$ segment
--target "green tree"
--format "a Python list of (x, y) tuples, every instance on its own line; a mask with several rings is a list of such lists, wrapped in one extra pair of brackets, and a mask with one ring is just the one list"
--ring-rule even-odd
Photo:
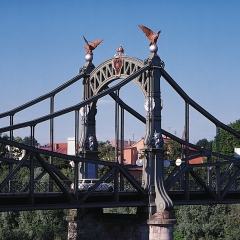
[[(99, 154), (98, 156), (101, 161), (114, 161), (115, 157), (115, 149), (110, 143), (109, 145), (109, 141), (105, 142), (99, 142), (98, 144), (98, 148)], [(105, 166), (102, 168), (98, 168), (98, 177), (101, 178), (109, 169), (109, 167)]]
[(100, 160), (105, 161), (114, 161), (115, 157), (115, 149), (110, 143), (109, 145), (109, 141), (105, 142), (99, 142), (98, 145), (98, 151), (100, 152), (99, 155), (98, 154)]
[[(29, 136), (30, 137), (26, 137), (22, 138), (18, 136), (19, 137), (15, 137), (14, 140), (15, 141), (23, 144), (28, 145), (30, 146), (31, 144), (31, 137)], [(34, 141), (34, 146), (37, 146), (38, 145), (38, 141), (34, 138), (33, 143)]]
[[(0, 143), (0, 157), (5, 157), (8, 152), (9, 152), (7, 146), (6, 148), (6, 144)], [(7, 140), (9, 139), (8, 135), (4, 134), (3, 137), (1, 133), (0, 132), (0, 137), (4, 139), (8, 139)]]
[(57, 240), (66, 239), (67, 235), (67, 222), (65, 219), (67, 214), (67, 210), (57, 210), (43, 211), (40, 210), (36, 211), (19, 211), (21, 212), (16, 211), (6, 212), (0, 213), (0, 240), (10, 240), (15, 239), (19, 240), (23, 239), (28, 240), (36, 240), (40, 239), (53, 240)]
[[(164, 153), (164, 159), (167, 160), (171, 160), (175, 161), (177, 158), (181, 156), (181, 144), (171, 139), (170, 139), (164, 143), (165, 152)], [(166, 179), (167, 177), (172, 171), (175, 167), (175, 164), (163, 169), (164, 170), (164, 178)]]
[(229, 205), (229, 212), (226, 220), (226, 224), (224, 227), (224, 229), (226, 233), (226, 240), (238, 240), (240, 235), (240, 204), (233, 204)]
[[(229, 156), (234, 156), (234, 148), (239, 148), (240, 146), (240, 139), (236, 137), (230, 133), (222, 129), (220, 129), (220, 153)], [(240, 119), (238, 120), (235, 121), (237, 122), (231, 123), (228, 126), (240, 133)], [(215, 151), (217, 150), (216, 145), (216, 138), (213, 142), (213, 151)]]
[(205, 138), (200, 140), (196, 143), (196, 147), (197, 146), (210, 150), (212, 150), (212, 145), (213, 141), (209, 141)]
[(181, 232), (185, 238), (183, 239), (202, 240), (226, 240), (226, 233), (223, 226), (226, 226), (226, 217), (229, 211), (229, 205), (218, 204), (220, 205), (199, 205), (191, 206), (193, 205), (185, 206), (180, 206), (178, 210), (176, 211), (177, 223), (175, 227), (176, 231)]
[(174, 233), (174, 240), (184, 240), (184, 238), (183, 233), (178, 231), (174, 231), (173, 235)]
[(181, 154), (181, 144), (176, 141), (175, 141), (171, 139), (170, 139), (164, 143), (164, 146), (166, 150), (164, 154), (164, 158), (167, 159), (172, 160), (176, 160)]

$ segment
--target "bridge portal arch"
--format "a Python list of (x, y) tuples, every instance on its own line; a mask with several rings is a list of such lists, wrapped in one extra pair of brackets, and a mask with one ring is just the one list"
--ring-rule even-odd
[[(86, 72), (83, 82), (83, 100), (90, 98), (107, 89), (110, 84), (115, 81), (120, 79), (124, 79), (130, 76), (135, 73), (144, 66), (144, 61), (137, 58), (127, 56), (122, 53), (117, 53), (114, 57), (103, 62), (97, 67), (94, 66), (91, 61), (87, 61), (84, 66), (82, 70)], [(95, 142), (97, 142), (96, 135), (96, 124), (97, 104), (96, 100), (87, 106), (87, 115), (82, 115), (82, 129), (80, 138), (79, 143), (79, 152), (84, 152), (85, 157), (98, 157), (97, 152), (97, 143), (96, 146), (90, 149), (89, 139), (93, 136), (95, 137)], [(147, 84), (147, 72), (144, 72), (137, 77), (132, 80), (140, 89), (145, 99), (147, 96), (148, 88), (149, 84)], [(80, 178), (84, 178), (97, 177), (97, 166), (92, 166), (90, 167), (94, 169), (89, 170), (89, 166), (80, 166)], [(94, 152), (95, 149), (95, 155), (93, 156)]]
[[(88, 80), (89, 88), (89, 97), (93, 96), (102, 91), (111, 83), (116, 80), (120, 79), (124, 79), (131, 75), (137, 71), (144, 66), (144, 61), (141, 60), (137, 58), (125, 56), (120, 56), (122, 57), (117, 57), (109, 59), (100, 64), (99, 66), (92, 71)], [(143, 73), (133, 80), (141, 90), (145, 97), (146, 95), (147, 97), (147, 83), (146, 78), (147, 80), (146, 74), (144, 71)], [(121, 61), (121, 65), (117, 70), (114, 62), (118, 59), (122, 60)]]
[[(162, 211), (165, 209), (172, 209), (173, 205), (171, 200), (167, 194), (163, 182), (163, 156), (164, 150), (161, 129), (161, 100), (160, 81), (161, 73), (160, 69), (164, 67), (164, 63), (156, 53), (152, 51), (145, 63), (137, 58), (133, 58), (117, 54), (115, 57), (104, 62), (95, 68), (91, 62), (85, 64), (85, 71), (88, 72), (88, 67), (90, 68), (89, 74), (85, 74), (83, 82), (84, 86), (84, 100), (93, 97), (102, 91), (106, 90), (109, 84), (115, 80), (130, 77), (140, 88), (147, 99), (146, 104), (147, 115), (146, 118), (146, 132), (144, 142), (144, 148), (145, 159), (143, 165), (142, 181), (144, 189), (150, 192), (149, 197), (149, 206), (148, 212), (153, 213)], [(84, 157), (89, 158), (93, 157), (98, 159), (97, 145), (95, 149), (94, 141), (97, 142), (96, 135), (96, 123), (95, 116), (97, 112), (96, 107), (97, 99), (88, 106), (89, 110), (88, 114), (82, 117), (82, 128), (81, 145), (84, 153)], [(115, 130), (116, 136), (115, 134), (116, 144), (118, 143), (119, 135), (119, 87), (115, 94), (116, 108), (115, 117), (116, 121)], [(88, 173), (88, 166), (83, 166), (83, 168), (80, 167), (80, 178), (91, 178), (85, 173)], [(118, 161), (118, 144), (115, 151), (115, 160)], [(96, 174), (91, 177), (97, 177), (97, 167), (95, 164), (95, 168), (91, 171)], [(90, 148), (90, 140), (93, 146), (94, 147)], [(121, 115), (121, 123), (122, 121), (122, 113)]]

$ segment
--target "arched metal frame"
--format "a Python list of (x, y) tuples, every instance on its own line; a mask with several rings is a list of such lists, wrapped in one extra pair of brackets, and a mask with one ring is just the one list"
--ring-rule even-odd
[[(173, 207), (171, 199), (168, 196), (164, 188), (163, 167), (163, 155), (164, 149), (152, 150), (151, 141), (154, 131), (156, 131), (161, 134), (161, 106), (160, 83), (161, 72), (159, 68), (163, 67), (164, 65), (160, 58), (156, 53), (152, 53), (145, 62), (149, 65), (153, 66), (147, 71), (143, 72), (135, 78), (132, 79), (141, 89), (145, 97), (152, 98), (156, 104), (155, 108), (151, 110), (149, 116), (146, 120), (146, 132), (144, 144), (147, 152), (149, 165), (144, 164), (143, 169), (143, 174), (144, 188), (150, 192), (149, 201), (150, 203), (148, 211), (152, 213), (166, 209), (170, 209)], [(115, 69), (114, 58), (107, 60), (91, 71), (89, 75), (84, 80), (84, 96), (90, 98), (95, 96), (99, 93), (104, 92), (106, 88), (112, 82), (119, 79), (124, 79), (134, 74), (144, 66), (144, 62), (135, 58), (123, 57), (117, 56), (117, 58), (121, 58), (118, 70)], [(82, 152), (84, 157), (93, 156), (94, 152), (88, 152), (85, 150), (91, 150), (85, 148), (88, 136), (96, 136), (95, 120), (96, 108), (96, 100), (89, 105), (89, 113), (87, 117), (87, 121), (82, 125), (82, 133), (86, 133), (85, 137), (83, 134), (80, 142), (82, 147)], [(115, 162), (118, 162), (119, 140), (119, 88), (116, 92), (115, 121)], [(82, 171), (79, 168), (80, 174), (79, 178), (88, 178), (88, 166), (83, 166)], [(92, 66), (91, 62), (84, 64), (87, 66)], [(96, 167), (95, 165), (95, 173), (97, 174)], [(122, 117), (120, 121), (124, 121)], [(94, 157), (98, 157), (96, 153)]]
[[(119, 76), (115, 74), (115, 70), (113, 64), (113, 62), (114, 58), (110, 59), (106, 61), (101, 64), (91, 72), (88, 82), (89, 84), (89, 97), (90, 97), (104, 90), (107, 85), (108, 85), (115, 80), (122, 79), (124, 79), (136, 72), (141, 68), (144, 66), (144, 62), (141, 60), (136, 58), (124, 56), (122, 57), (121, 57), (123, 61), (123, 65), (121, 69), (121, 75)], [(142, 74), (137, 77), (133, 80), (140, 88), (144, 95), (145, 96), (147, 96), (147, 89), (146, 74), (144, 71)]]
[[(85, 100), (95, 96), (103, 92), (108, 88), (109, 84), (117, 80), (121, 79), (125, 79), (135, 73), (143, 67), (144, 67), (144, 62), (141, 60), (136, 58), (125, 56), (116, 56), (121, 59), (121, 67), (120, 74), (116, 74), (116, 70), (114, 67), (114, 58), (109, 59), (98, 66), (99, 67), (94, 68), (94, 65), (90, 62), (86, 62), (85, 67), (85, 72), (88, 73), (84, 78), (83, 83), (83, 100)], [(89, 157), (89, 154), (97, 158), (97, 152), (93, 153), (94, 152), (87, 152), (86, 146), (87, 138), (92, 135), (96, 136), (96, 122), (95, 118), (97, 105), (97, 99), (88, 105), (89, 111), (88, 115), (82, 117), (82, 125), (81, 138), (79, 141), (79, 152), (82, 156)], [(115, 120), (115, 139), (116, 143), (115, 150), (115, 161), (118, 162), (118, 150), (122, 145), (123, 137), (121, 137), (121, 142), (120, 147), (118, 143), (120, 136), (124, 136), (124, 126), (124, 110), (120, 111), (121, 115), (119, 113), (119, 100), (120, 102), (119, 93), (120, 88), (115, 93), (110, 93), (111, 97), (115, 98), (116, 104), (115, 111), (116, 109)], [(141, 90), (145, 97), (147, 96), (147, 72), (143, 72), (132, 80)], [(79, 178), (88, 178), (88, 165), (82, 165), (79, 169), (80, 173)], [(121, 148), (121, 159), (123, 159), (123, 148)], [(95, 166), (95, 177), (97, 177), (97, 166)], [(121, 133), (119, 134), (120, 129)], [(120, 122), (121, 117), (121, 123)]]

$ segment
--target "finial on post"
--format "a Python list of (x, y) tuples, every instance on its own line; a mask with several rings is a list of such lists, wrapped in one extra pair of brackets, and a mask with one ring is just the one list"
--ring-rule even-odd
[(86, 44), (84, 48), (86, 49), (86, 53), (87, 53), (85, 57), (85, 60), (91, 62), (93, 59), (93, 50), (104, 40), (100, 39), (102, 40), (96, 40), (92, 42), (89, 44), (85, 37), (83, 35), (84, 40)]
[(156, 53), (158, 50), (158, 46), (156, 45), (150, 45), (149, 49), (151, 53)]

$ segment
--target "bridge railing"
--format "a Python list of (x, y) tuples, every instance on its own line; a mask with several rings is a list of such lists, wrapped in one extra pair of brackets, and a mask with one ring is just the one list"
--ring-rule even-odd
[[(10, 180), (8, 184), (2, 189), (2, 193), (29, 193), (30, 191), (30, 185), (29, 181)], [(45, 192), (61, 192), (61, 190), (55, 182), (51, 180), (47, 181), (35, 181), (34, 184), (34, 192), (36, 193)], [(183, 181), (179, 180), (168, 190), (171, 191), (184, 191), (186, 187), (186, 184), (184, 180)], [(195, 181), (190, 179), (189, 184), (189, 190), (192, 191), (204, 190), (204, 188)], [(69, 192), (73, 192), (73, 186), (69, 180), (65, 180), (67, 181), (60, 181)], [(102, 183), (101, 188), (98, 188), (97, 191), (109, 191), (109, 187), (113, 186), (113, 183)], [(136, 190), (129, 182), (125, 182), (124, 187), (124, 191), (136, 191)], [(239, 180), (231, 185), (230, 190), (236, 190), (240, 191), (240, 180)], [(94, 185), (96, 183), (94, 183), (90, 185), (86, 185), (79, 191), (87, 191), (89, 187)], [(213, 191), (216, 187), (216, 182), (214, 181), (210, 187)], [(221, 189), (223, 189), (228, 185), (225, 181), (221, 186)], [(50, 190), (50, 186), (53, 186), (52, 190)], [(119, 186), (119, 191), (121, 190), (120, 187), (120, 183)], [(208, 185), (207, 181), (205, 185)]]
[(56, 96), (56, 94), (57, 94), (68, 87), (73, 84), (84, 76), (84, 74), (82, 73), (74, 77), (65, 83), (58, 87), (52, 91), (37, 98), (18, 107), (6, 112), (0, 114), (0, 119), (6, 117), (10, 116), (14, 116), (17, 113), (28, 108), (45, 100)]
[[(32, 184), (28, 181), (14, 180), (10, 180), (7, 185), (6, 185), (1, 189), (1, 193), (0, 194), (13, 193), (21, 194), (22, 193), (30, 193), (31, 185)], [(46, 181), (34, 181), (34, 192), (37, 193), (47, 193), (62, 192), (62, 191), (59, 187), (54, 181), (50, 180)], [(104, 182), (99, 185), (101, 186), (96, 189), (97, 192), (113, 192), (114, 190), (114, 182), (106, 183)], [(74, 192), (74, 189), (72, 181), (68, 180), (64, 180), (60, 183), (70, 192)], [(79, 187), (79, 191), (83, 191), (83, 192), (87, 191), (96, 184), (96, 182), (86, 183), (82, 185), (81, 184), (81, 188)], [(123, 191), (137, 191), (131, 183), (127, 181), (125, 181)], [(119, 191), (123, 190), (120, 187), (120, 181), (118, 185), (118, 189)], [(79, 180), (79, 186), (82, 182), (82, 180)]]
[[(185, 181), (180, 181), (179, 179), (168, 191), (174, 192), (172, 191), (185, 191), (186, 187), (186, 185)], [(202, 186), (194, 180), (190, 180), (188, 184), (189, 191), (197, 191), (201, 190), (204, 191), (204, 187)], [(240, 180), (237, 180), (236, 182), (231, 185), (229, 191), (240, 191)], [(207, 181), (206, 182), (205, 181), (206, 185), (207, 186), (214, 191), (216, 189), (216, 185), (217, 186), (215, 181), (212, 182), (211, 187)], [(225, 183), (221, 184), (221, 190), (222, 190), (226, 187), (228, 183), (227, 182), (223, 182)]]
[[(7, 185), (6, 185), (1, 189), (1, 193), (0, 194), (5, 193), (29, 193), (31, 188), (31, 183), (28, 181), (14, 180), (10, 180)], [(49, 192), (61, 192), (61, 190), (57, 184), (54, 181), (50, 180), (48, 181), (34, 181), (34, 191), (35, 193), (44, 192), (44, 193)], [(61, 182), (63, 186), (70, 191), (72, 191), (71, 186), (70, 188), (71, 181), (67, 180)], [(50, 187), (50, 186), (53, 186), (52, 191)]]

